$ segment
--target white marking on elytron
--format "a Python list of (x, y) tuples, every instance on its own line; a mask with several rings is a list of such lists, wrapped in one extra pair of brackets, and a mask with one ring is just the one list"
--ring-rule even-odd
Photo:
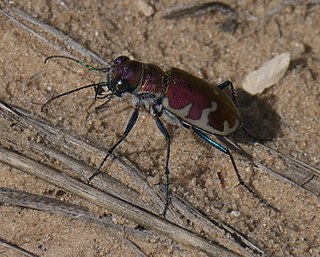
[(225, 133), (222, 135), (227, 135), (233, 132), (239, 127), (240, 123), (239, 119), (236, 119), (233, 127), (230, 128), (229, 123), (228, 121), (224, 121), (223, 123), (224, 127), (223, 133)]
[(163, 100), (163, 104), (164, 108), (168, 110), (172, 113), (185, 121), (190, 124), (196, 126), (201, 129), (205, 131), (207, 131), (211, 133), (224, 136), (229, 134), (233, 132), (239, 127), (240, 123), (239, 119), (236, 119), (234, 124), (231, 128), (229, 124), (229, 123), (226, 119), (223, 123), (224, 128), (223, 131), (217, 130), (212, 127), (208, 125), (208, 122), (209, 114), (216, 111), (218, 107), (216, 102), (214, 101), (211, 102), (211, 107), (202, 110), (202, 113), (200, 119), (196, 120), (186, 118), (192, 106), (192, 103), (191, 103), (182, 109), (174, 109), (170, 107), (168, 103), (169, 103), (168, 98), (164, 98)]
[(214, 101), (211, 102), (211, 107), (207, 108), (202, 110), (201, 118), (198, 120), (197, 121), (199, 127), (205, 130), (210, 130), (208, 131), (216, 130), (209, 126), (208, 127), (208, 122), (209, 114), (216, 111), (218, 107), (216, 102)]
[(185, 118), (189, 113), (192, 106), (192, 103), (191, 103), (183, 108), (181, 109), (174, 109), (169, 106), (169, 103), (168, 98), (164, 98), (162, 103), (164, 106), (164, 107), (177, 116), (183, 118), (185, 120), (190, 120), (186, 118)]
[[(207, 131), (209, 131), (213, 133), (217, 134), (217, 132), (221, 133), (220, 131), (216, 130), (210, 126), (208, 126), (208, 122), (209, 114), (216, 111), (218, 107), (216, 102), (214, 101), (211, 102), (211, 107), (207, 108), (202, 110), (201, 118), (198, 120), (194, 121), (198, 127)], [(188, 120), (190, 120), (189, 118)]]

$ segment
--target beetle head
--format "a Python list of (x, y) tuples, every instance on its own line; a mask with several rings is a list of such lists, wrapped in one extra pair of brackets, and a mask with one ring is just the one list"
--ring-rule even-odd
[(142, 63), (135, 61), (131, 60), (126, 56), (119, 56), (114, 60), (113, 64), (107, 74), (106, 78), (95, 87), (96, 96), (102, 95), (105, 91), (109, 91), (112, 94), (119, 97), (126, 93), (132, 93), (138, 86), (140, 82), (142, 71)]
[(106, 75), (105, 79), (100, 82), (84, 86), (61, 94), (54, 97), (50, 99), (42, 106), (42, 111), (46, 105), (53, 100), (58, 98), (72, 93), (86, 88), (93, 87), (95, 91), (95, 99), (100, 98), (98, 99), (106, 98), (110, 99), (116, 96), (119, 97), (126, 93), (132, 93), (139, 85), (143, 69), (143, 64), (139, 62), (130, 59), (126, 56), (120, 56), (115, 59), (111, 67), (103, 68), (97, 68), (78, 60), (71, 57), (61, 56), (51, 56), (46, 58), (45, 63), (50, 59), (55, 58), (63, 58), (68, 59), (74, 61), (83, 66), (91, 70), (98, 71), (105, 73)]

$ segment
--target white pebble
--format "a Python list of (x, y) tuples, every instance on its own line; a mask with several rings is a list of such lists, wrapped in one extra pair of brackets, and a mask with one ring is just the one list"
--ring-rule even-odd
[(235, 210), (231, 211), (231, 215), (236, 216), (234, 217), (238, 217), (242, 214), (238, 211), (233, 211)]
[(147, 17), (148, 17), (154, 14), (154, 10), (153, 8), (147, 1), (143, 0), (138, 0), (137, 3), (138, 6), (141, 12)]
[(258, 69), (249, 73), (245, 78), (242, 83), (242, 88), (249, 93), (253, 95), (264, 92), (263, 91), (267, 88), (277, 83), (284, 75), (288, 68), (290, 61), (290, 53), (283, 53), (266, 62)]

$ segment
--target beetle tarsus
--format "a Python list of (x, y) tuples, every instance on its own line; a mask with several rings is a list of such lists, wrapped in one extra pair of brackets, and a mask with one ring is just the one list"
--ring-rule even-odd
[(168, 210), (169, 206), (171, 202), (170, 194), (169, 194), (170, 192), (168, 191), (166, 195), (166, 200), (164, 208), (161, 214), (159, 215), (162, 216), (164, 218), (166, 218), (166, 214)]
[(239, 181), (239, 184), (237, 186), (241, 185), (245, 187), (253, 196), (259, 200), (262, 204), (271, 209), (277, 213), (280, 212), (279, 209), (278, 209), (270, 204), (264, 199), (259, 196), (258, 194), (242, 181)]
[(237, 168), (233, 157), (231, 153), (227, 148), (226, 150), (228, 151), (226, 152), (229, 156), (236, 174), (238, 179), (239, 183), (237, 186), (241, 185), (245, 187), (253, 196), (259, 200), (262, 204), (276, 212), (279, 212), (279, 210), (271, 205), (266, 200), (261, 197), (245, 183), (241, 177)]
[(112, 151), (110, 154), (110, 150), (109, 149), (108, 153), (100, 164), (98, 168), (95, 171), (87, 180), (87, 184), (91, 184), (90, 183), (94, 178), (95, 177), (99, 174), (101, 173), (101, 169), (104, 164), (109, 156), (110, 156), (111, 153), (112, 155)]

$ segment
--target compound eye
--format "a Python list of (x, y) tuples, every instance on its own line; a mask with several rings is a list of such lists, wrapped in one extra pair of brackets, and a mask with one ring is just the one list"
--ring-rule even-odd
[(117, 83), (116, 88), (117, 86), (117, 91), (119, 91), (124, 92), (128, 90), (130, 85), (128, 80), (124, 79), (120, 79)]
[(120, 95), (119, 96), (126, 92), (129, 92), (130, 90), (130, 82), (128, 80), (124, 79), (120, 79), (116, 82), (115, 87), (116, 95)]
[(118, 57), (114, 60), (114, 64), (121, 64), (126, 62), (131, 59), (128, 58), (130, 57), (124, 56), (120, 56)]

